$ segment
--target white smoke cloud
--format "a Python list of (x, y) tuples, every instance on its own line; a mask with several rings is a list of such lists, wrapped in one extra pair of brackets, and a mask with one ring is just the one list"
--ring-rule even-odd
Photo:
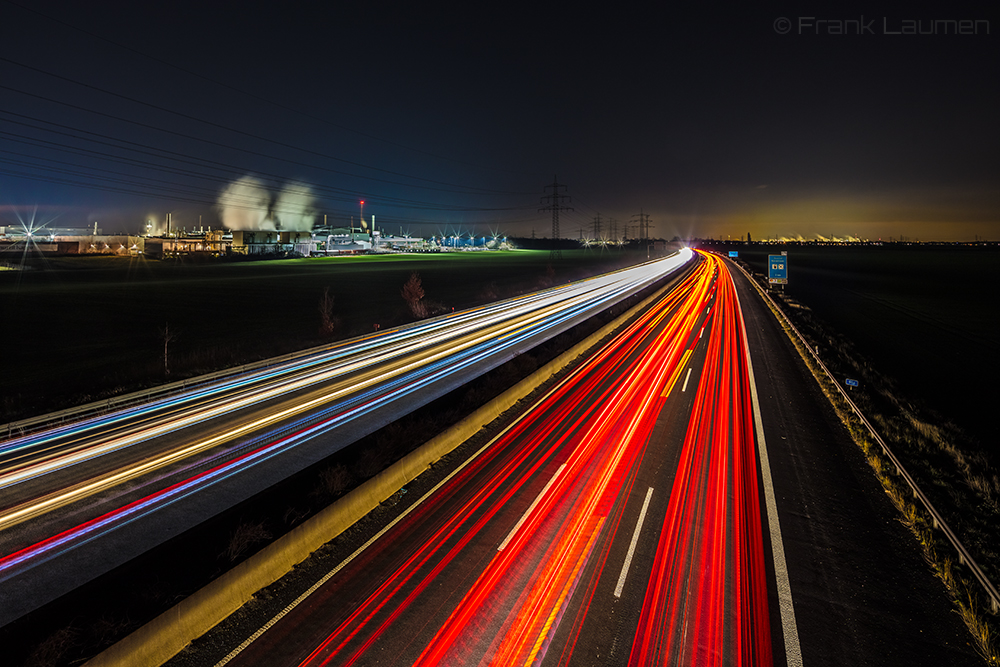
[(250, 176), (244, 176), (229, 184), (220, 194), (217, 201), (220, 217), (223, 227), (232, 230), (273, 230), (274, 226), (268, 217), (271, 195), (265, 188), (262, 182)]
[(316, 215), (313, 204), (314, 198), (309, 186), (292, 181), (286, 184), (275, 198), (263, 182), (251, 176), (243, 176), (226, 186), (218, 197), (217, 204), (223, 227), (230, 230), (242, 230), (249, 231), (260, 230), (311, 231)]
[(277, 197), (272, 210), (272, 216), (276, 222), (279, 229), (289, 231), (312, 231), (315, 215), (312, 192), (308, 186), (290, 181), (284, 187)]

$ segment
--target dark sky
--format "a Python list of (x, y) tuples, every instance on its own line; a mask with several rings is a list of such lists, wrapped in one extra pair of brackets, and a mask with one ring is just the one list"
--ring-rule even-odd
[[(338, 222), (357, 212), (359, 199), (387, 230), (420, 234), (465, 232), (550, 235), (551, 218), (537, 210), (545, 187), (557, 174), (575, 210), (562, 214), (562, 236), (593, 235), (593, 217), (616, 218), (618, 233), (641, 210), (652, 215), (652, 236), (900, 237), (953, 240), (1000, 237), (1000, 11), (969, 4), (776, 4), (737, 8), (604, 4), (600, 7), (471, 3), (438, 7), (361, 3), (273, 3), (265, 10), (244, 3), (223, 11), (198, 3), (0, 2), (0, 225), (32, 213), (56, 227), (98, 223), (106, 231), (131, 230), (170, 211), (177, 226), (219, 225), (218, 196), (230, 181), (251, 174), (275, 197), (289, 183), (308, 184), (318, 213)], [(904, 35), (908, 22), (938, 34)], [(979, 34), (942, 34), (968, 25)]]

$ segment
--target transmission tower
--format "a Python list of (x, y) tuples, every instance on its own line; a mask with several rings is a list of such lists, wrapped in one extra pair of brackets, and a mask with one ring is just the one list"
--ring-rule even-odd
[(649, 237), (650, 218), (648, 214), (644, 214), (640, 208), (640, 214), (635, 214), (631, 217), (634, 219), (638, 218), (638, 227), (640, 234), (640, 239), (647, 240)]
[(601, 237), (601, 217), (599, 213), (594, 219), (593, 222), (594, 228), (593, 226), (594, 231), (593, 235), (595, 240), (599, 241)]
[(549, 202), (547, 206), (541, 207), (539, 211), (552, 211), (552, 247), (550, 253), (550, 259), (562, 259), (561, 250), (558, 245), (561, 238), (559, 228), (559, 214), (560, 210), (569, 211), (575, 210), (573, 208), (562, 205), (563, 200), (571, 201), (571, 197), (559, 193), (559, 188), (566, 189), (566, 185), (559, 184), (555, 175), (553, 184), (545, 186), (544, 190), (552, 189), (552, 194), (546, 195), (541, 198), (541, 203)]

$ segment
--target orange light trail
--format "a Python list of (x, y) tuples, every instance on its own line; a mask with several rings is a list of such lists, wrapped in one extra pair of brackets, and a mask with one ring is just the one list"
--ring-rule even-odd
[(465, 644), (463, 637), (484, 624), (482, 616), (504, 606), (495, 599), (508, 593), (503, 583), (518, 578), (517, 567), (532, 561), (530, 551), (554, 516), (564, 516), (541, 562), (533, 566), (530, 588), (518, 597), (503, 628), (503, 638), (489, 662), (494, 665), (533, 665), (551, 637), (554, 621), (560, 616), (601, 531), (609, 508), (620, 497), (625, 479), (642, 454), (663, 401), (664, 386), (669, 386), (668, 378), (675, 379), (690, 352), (684, 348), (691, 341), (698, 317), (711, 293), (711, 271), (702, 269), (693, 277), (687, 289), (679, 291), (653, 311), (638, 326), (623, 334), (618, 345), (611, 344), (595, 361), (612, 360), (611, 367), (617, 371), (640, 340), (632, 334), (652, 328), (679, 307), (661, 333), (652, 341), (633, 367), (620, 374), (622, 381), (613, 393), (594, 403), (602, 407), (591, 417), (590, 426), (578, 436), (566, 471), (505, 551), (497, 555), (418, 660), (417, 665), (465, 662), (460, 648)]
[(765, 665), (772, 662), (754, 435), (746, 356), (742, 343), (742, 322), (731, 277), (721, 260), (708, 256), (719, 268), (717, 317), (713, 318), (709, 333), (709, 350), (692, 413), (660, 538), (654, 565), (630, 659), (631, 664)]
[[(659, 415), (697, 348), (706, 352), (662, 527), (648, 537), (658, 544), (649, 583), (635, 582), (645, 594), (629, 664), (770, 664), (771, 650), (755, 445), (741, 321), (732, 280), (723, 261), (704, 253), (701, 264), (676, 288), (586, 361), (416, 512), (394, 529), (402, 536), (427, 517), (435, 516), (433, 529), (412, 553), (400, 557), (387, 578), (364, 595), (299, 665), (356, 664), (407, 613), (419, 615), (422, 596), (446, 586), (449, 568), (469, 555), (466, 549), (499, 532), (490, 555), (474, 557), (481, 562), (442, 612), (414, 651), (415, 664), (533, 665), (543, 661), (575, 595), (583, 602), (572, 614), (566, 642), (559, 647), (558, 663), (569, 663), (585, 617)], [(442, 513), (438, 510), (457, 498), (463, 499)], [(487, 533), (496, 520), (505, 528)]]

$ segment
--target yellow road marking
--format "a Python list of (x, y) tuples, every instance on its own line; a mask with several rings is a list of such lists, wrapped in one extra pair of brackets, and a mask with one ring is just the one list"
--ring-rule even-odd
[(686, 365), (689, 358), (692, 353), (692, 349), (688, 349), (684, 354), (681, 360), (670, 379), (666, 385), (662, 395), (663, 398), (668, 397), (673, 387), (676, 383)]

